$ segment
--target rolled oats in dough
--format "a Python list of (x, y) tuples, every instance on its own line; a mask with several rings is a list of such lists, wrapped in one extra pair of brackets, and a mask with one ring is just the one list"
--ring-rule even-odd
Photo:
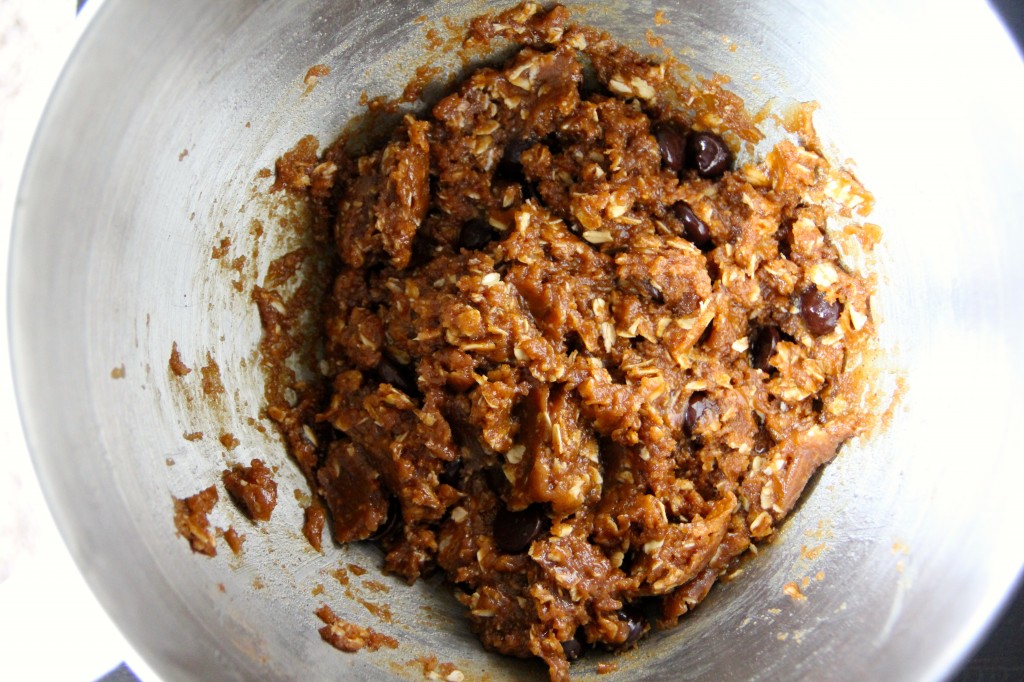
[[(303, 194), (336, 254), (316, 366), (329, 386), (298, 385), (290, 401), (270, 391), (270, 409), (326, 511), (327, 524), (337, 542), (372, 540), (384, 550), (384, 569), (410, 581), (439, 570), (455, 588), (474, 630), (489, 650), (545, 660), (553, 680), (568, 680), (569, 662), (593, 646), (617, 650), (632, 646), (652, 628), (675, 625), (755, 543), (771, 540), (814, 472), (871, 423), (864, 359), (876, 336), (870, 301), (874, 276), (846, 268), (825, 223), (840, 215), (866, 254), (878, 240), (877, 228), (862, 224), (872, 198), (850, 174), (821, 154), (809, 123), (755, 162), (738, 164), (736, 154), (760, 135), (736, 98), (710, 80), (686, 93), (662, 63), (628, 50), (598, 31), (569, 23), (567, 10), (527, 4), (471, 22), (468, 41), (512, 40), (521, 47), (502, 65), (476, 69), (423, 116), (406, 115), (383, 145), (355, 155), (341, 141), (317, 156), (315, 139), (281, 158), (275, 186)], [(270, 286), (255, 292), (265, 326), (264, 356), (293, 352), (287, 340), (289, 312), (281, 294)]]

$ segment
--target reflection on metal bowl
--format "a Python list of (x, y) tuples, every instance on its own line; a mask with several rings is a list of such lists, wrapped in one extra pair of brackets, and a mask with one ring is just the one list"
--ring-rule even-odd
[[(319, 640), (314, 610), (326, 599), (341, 617), (365, 618), (356, 584), (351, 599), (325, 572), (343, 562), (374, 568), (380, 560), (374, 549), (355, 545), (314, 555), (300, 536), (301, 508), (286, 494), (266, 529), (248, 528), (243, 559), (195, 557), (174, 533), (170, 497), (191, 494), (215, 481), (225, 456), (216, 436), (230, 433), (242, 442), (233, 455), (278, 460), (281, 492), (305, 487), (276, 438), (252, 427), (262, 402), (262, 380), (252, 354), (261, 331), (254, 307), (209, 254), (224, 236), (238, 253), (248, 253), (269, 207), (252, 194), (256, 173), (307, 133), (328, 141), (359, 108), (360, 95), (395, 94), (423, 60), (424, 23), (476, 15), (484, 3), (459, 1), (258, 3), (241, 0), (144, 3), (109, 0), (100, 3), (48, 106), (26, 169), (15, 215), (10, 298), (13, 359), (26, 432), (57, 521), (86, 578), (112, 616), (154, 669), (167, 679), (386, 679), (421, 675), (406, 662), (429, 655), (455, 664), (470, 679), (518, 679), (543, 669), (482, 651), (450, 596), (437, 583), (387, 584), (392, 623), (378, 628), (403, 642), (398, 651), (345, 657)], [(615, 659), (627, 679), (936, 679), (954, 669), (1006, 595), (1024, 562), (1016, 521), (1016, 488), (1024, 469), (1014, 425), (1024, 411), (1024, 362), (1017, 346), (1024, 330), (1024, 268), (1016, 261), (1024, 251), (1024, 127), (1024, 68), (993, 14), (981, 3), (919, 11), (918, 3), (870, 1), (858, 3), (607, 3), (591, 9), (584, 19), (639, 47), (652, 27), (700, 73), (722, 72), (754, 111), (770, 98), (819, 101), (819, 132), (857, 163), (859, 177), (878, 199), (874, 220), (884, 227), (883, 343), (910, 386), (888, 431), (867, 443), (849, 443), (775, 541), (738, 579), (719, 587), (678, 629), (654, 634), (641, 650)], [(175, 382), (165, 366), (173, 342), (194, 367), (217, 361), (225, 391), (214, 401), (203, 400), (195, 382)], [(286, 245), (270, 240), (245, 268), (262, 269)], [(302, 78), (315, 63), (332, 69), (308, 95)], [(796, 603), (781, 588), (806, 576), (818, 577)], [(594, 655), (573, 667), (586, 680), (602, 657)], [(245, 523), (226, 508), (212, 518), (219, 525)], [(653, 26), (659, 8), (667, 22)]]

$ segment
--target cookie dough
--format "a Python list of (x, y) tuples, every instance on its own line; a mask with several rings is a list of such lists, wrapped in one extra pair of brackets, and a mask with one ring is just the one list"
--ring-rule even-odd
[[(665, 65), (618, 45), (600, 31), (569, 24), (567, 10), (527, 4), (471, 24), (470, 40), (512, 39), (521, 47), (504, 65), (476, 69), (423, 117), (406, 116), (385, 144), (362, 155), (349, 155), (340, 142), (318, 157), (293, 153), (279, 168), (278, 186), (300, 188), (333, 234), (338, 264), (323, 328), (325, 353), (319, 366), (332, 383), (316, 403), (270, 407), (323, 501), (335, 541), (375, 540), (385, 551), (384, 569), (410, 580), (443, 570), (486, 648), (546, 661), (552, 680), (568, 680), (569, 662), (593, 646), (616, 650), (632, 646), (652, 628), (673, 626), (751, 546), (771, 539), (816, 470), (870, 423), (862, 361), (876, 333), (869, 306), (873, 277), (845, 266), (826, 226), (838, 216), (855, 219), (870, 206), (870, 194), (820, 153), (812, 135), (780, 143), (760, 161), (740, 164), (736, 157), (757, 134), (723, 93), (690, 100), (712, 104), (696, 111), (679, 98)], [(269, 331), (283, 320), (271, 292), (256, 295)], [(846, 232), (869, 252), (878, 235), (853, 220)]]

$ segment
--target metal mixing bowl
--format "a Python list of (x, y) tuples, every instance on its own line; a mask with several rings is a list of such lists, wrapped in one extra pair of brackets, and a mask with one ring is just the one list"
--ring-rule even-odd
[[(359, 94), (394, 94), (423, 60), (425, 26), (480, 12), (486, 2), (315, 0), (310, 2), (90, 0), (93, 17), (52, 96), (39, 128), (18, 198), (10, 275), (13, 362), (26, 432), (54, 515), (86, 578), (110, 614), (152, 667), (167, 679), (420, 679), (423, 672), (404, 663), (422, 655), (452, 662), (471, 679), (504, 680), (543, 675), (542, 667), (483, 653), (444, 587), (428, 581), (409, 587), (389, 578), (383, 595), (352, 576), (351, 597), (326, 571), (351, 562), (375, 571), (380, 557), (371, 547), (351, 546), (315, 554), (300, 535), (301, 509), (291, 490), (306, 488), (272, 431), (264, 436), (248, 421), (262, 406), (262, 381), (252, 354), (261, 329), (247, 289), (290, 242), (273, 236), (268, 204), (252, 192), (270, 183), (255, 176), (307, 132), (327, 142), (358, 109)], [(1024, 462), (1015, 425), (1024, 413), (1023, 305), (1024, 258), (1024, 68), (990, 9), (980, 2), (921, 4), (912, 0), (725, 2), (602, 2), (583, 18), (640, 47), (651, 27), (701, 73), (724, 72), (754, 111), (767, 99), (820, 101), (819, 128), (856, 166), (879, 203), (874, 219), (885, 227), (882, 343), (909, 386), (886, 433), (867, 443), (849, 443), (770, 547), (673, 631), (657, 633), (637, 652), (618, 657), (620, 679), (936, 679), (952, 671), (993, 616), (1024, 563), (1016, 503)], [(251, 527), (229, 503), (220, 504), (212, 520), (247, 534), (243, 558), (194, 556), (173, 530), (171, 497), (189, 495), (215, 481), (225, 462), (253, 457), (278, 463), (281, 502), (267, 526)], [(314, 609), (326, 601), (341, 615), (399, 638), (398, 651), (344, 655), (319, 641)], [(178, 380), (166, 368), (173, 341), (193, 369), (216, 359), (227, 391), (217, 402), (199, 391), (199, 371)], [(246, 293), (239, 294), (211, 248), (230, 235), (232, 257), (253, 253), (255, 218), (267, 224), (257, 258), (245, 262)], [(319, 62), (332, 68), (308, 95), (302, 78)], [(380, 623), (357, 600), (388, 605), (394, 623)], [(783, 594), (784, 583), (810, 578), (802, 603)], [(602, 657), (591, 655), (576, 667), (586, 680)], [(228, 454), (217, 439), (228, 431), (242, 442)], [(657, 8), (671, 23), (653, 26)]]

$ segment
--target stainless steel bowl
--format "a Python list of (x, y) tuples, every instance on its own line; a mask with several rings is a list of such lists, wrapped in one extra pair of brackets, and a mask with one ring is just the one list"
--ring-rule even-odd
[[(423, 60), (424, 23), (476, 14), (488, 3), (369, 0), (292, 2), (108, 0), (98, 6), (42, 118), (18, 198), (10, 277), (13, 362), (27, 436), (54, 514), (79, 565), (104, 606), (153, 668), (168, 679), (420, 679), (423, 672), (405, 662), (429, 654), (455, 664), (470, 679), (520, 679), (542, 668), (482, 652), (443, 586), (425, 581), (409, 588), (389, 578), (386, 596), (351, 578), (352, 598), (326, 571), (349, 562), (376, 570), (375, 550), (355, 545), (315, 555), (300, 536), (301, 510), (291, 491), (305, 488), (274, 434), (262, 435), (249, 421), (261, 406), (262, 382), (252, 352), (261, 332), (254, 307), (210, 253), (221, 237), (231, 236), (231, 257), (253, 253), (253, 219), (268, 221), (269, 206), (252, 193), (270, 182), (255, 175), (307, 132), (327, 142), (358, 109), (359, 94), (393, 94)], [(980, 2), (922, 5), (912, 0), (808, 3), (794, 1), (710, 3), (695, 1), (601, 3), (583, 18), (641, 47), (650, 27), (700, 72), (725, 72), (753, 110), (769, 98), (820, 101), (819, 129), (856, 167), (879, 202), (874, 219), (884, 227), (885, 287), (880, 299), (887, 364), (905, 374), (908, 388), (884, 436), (847, 446), (771, 547), (674, 630), (657, 634), (638, 652), (617, 658), (620, 679), (937, 679), (955, 668), (997, 610), (1024, 562), (1017, 515), (1024, 459), (1016, 426), (1024, 413), (1024, 303), (1024, 126), (1024, 68), (990, 9)], [(215, 481), (224, 462), (257, 456), (280, 464), (281, 503), (267, 527), (253, 528), (227, 503), (212, 518), (247, 534), (243, 558), (194, 556), (173, 530), (171, 497), (191, 494)], [(401, 640), (398, 651), (344, 655), (321, 643), (313, 611), (324, 600), (344, 617), (371, 625)], [(216, 402), (199, 392), (199, 371), (177, 380), (166, 369), (173, 341), (192, 368), (217, 360), (227, 392)], [(289, 241), (266, 236), (244, 267), (250, 285)], [(357, 599), (389, 605), (394, 623), (379, 623)], [(302, 78), (319, 62), (332, 68), (308, 95)], [(806, 602), (784, 595), (783, 584), (807, 577)], [(232, 432), (242, 444), (228, 454), (216, 438)], [(601, 658), (593, 655), (577, 667), (585, 680)], [(653, 27), (657, 8), (671, 23)], [(182, 437), (203, 430), (201, 442)]]

